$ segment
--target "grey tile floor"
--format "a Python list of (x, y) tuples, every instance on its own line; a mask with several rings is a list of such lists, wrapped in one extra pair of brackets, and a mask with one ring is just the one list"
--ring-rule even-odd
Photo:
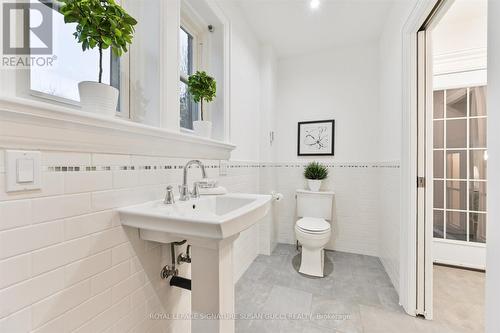
[(301, 257), (292, 245), (279, 244), (271, 256), (259, 255), (236, 285), (236, 312), (241, 316), (236, 322), (236, 333), (264, 333), (268, 332), (307, 333), (325, 332), (350, 333), (390, 333), (431, 332), (442, 333), (463, 332), (448, 325), (433, 321), (427, 321), (406, 315), (398, 303), (398, 296), (389, 279), (379, 259), (375, 257), (326, 250), (325, 263), (326, 278), (311, 278), (297, 272)]

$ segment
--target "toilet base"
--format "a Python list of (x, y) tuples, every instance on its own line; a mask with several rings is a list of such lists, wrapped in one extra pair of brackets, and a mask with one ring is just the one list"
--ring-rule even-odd
[(324, 248), (309, 249), (303, 246), (302, 245), (301, 262), (299, 272), (303, 274), (313, 276), (320, 277), (324, 277)]

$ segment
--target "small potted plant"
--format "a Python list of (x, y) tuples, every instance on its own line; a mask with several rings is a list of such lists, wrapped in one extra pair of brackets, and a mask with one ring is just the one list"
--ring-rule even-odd
[(209, 138), (211, 137), (212, 125), (211, 121), (206, 121), (205, 118), (204, 101), (211, 102), (216, 96), (216, 81), (204, 71), (198, 71), (189, 77), (188, 82), (188, 89), (195, 102), (201, 104), (201, 114), (200, 112), (201, 120), (193, 121), (193, 128), (196, 135)]
[(328, 178), (328, 169), (323, 165), (317, 162), (311, 162), (305, 167), (304, 174), (305, 177), (308, 181), (308, 186), (310, 190), (315, 192), (319, 191), (322, 183), (322, 180)]
[(81, 44), (83, 52), (90, 49), (98, 48), (99, 52), (99, 63), (98, 82), (88, 81), (83, 81), (78, 84), (82, 110), (92, 112), (110, 115), (115, 115), (119, 95), (119, 91), (115, 88), (109, 85), (102, 83), (102, 78), (103, 68), (102, 64), (103, 58), (103, 50), (110, 48), (115, 56), (119, 57), (127, 51), (127, 46), (131, 44), (137, 21), (132, 17), (119, 5), (113, 0), (60, 0), (63, 4), (59, 10), (64, 17), (65, 23), (76, 23), (76, 30), (73, 34), (75, 38)]

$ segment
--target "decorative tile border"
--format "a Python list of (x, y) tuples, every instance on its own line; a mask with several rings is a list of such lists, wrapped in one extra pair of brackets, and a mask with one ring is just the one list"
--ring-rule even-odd
[[(82, 172), (105, 171), (126, 171), (145, 170), (149, 171), (160, 170), (176, 170), (183, 169), (184, 165), (173, 164), (171, 165), (146, 165), (100, 166), (47, 166), (43, 167), (43, 171), (48, 172)], [(294, 162), (288, 163), (284, 162), (272, 163), (264, 163), (242, 162), (232, 161), (227, 163), (224, 167), (228, 169), (250, 169), (273, 168), (285, 168), (289, 169), (298, 168), (304, 168), (308, 162)], [(339, 163), (323, 163), (327, 168), (336, 169), (334, 168), (347, 169), (362, 169), (379, 168), (400, 169), (400, 162), (341, 162)], [(207, 163), (204, 168), (211, 169), (218, 169), (221, 167), (219, 163)], [(191, 166), (196, 168), (199, 166)]]
[[(80, 172), (103, 171), (122, 171), (145, 170), (168, 170), (183, 169), (185, 165), (155, 165), (135, 166), (130, 166), (47, 166), (43, 167), (43, 171), (50, 172)], [(218, 165), (205, 165), (205, 168), (210, 169), (220, 168)], [(197, 166), (192, 166), (193, 168), (197, 168)]]
[[(399, 162), (348, 162), (328, 163), (324, 163), (320, 162), (328, 168), (355, 168), (359, 169), (376, 168), (400, 168)], [(284, 168), (303, 168), (310, 162), (301, 162), (299, 163), (275, 163), (261, 164), (261, 167)]]

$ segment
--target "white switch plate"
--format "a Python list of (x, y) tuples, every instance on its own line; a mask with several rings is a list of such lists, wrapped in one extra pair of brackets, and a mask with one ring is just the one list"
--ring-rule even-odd
[(29, 151), (7, 150), (5, 153), (6, 187), (6, 192), (11, 192), (41, 189), (41, 153), (37, 151)]

